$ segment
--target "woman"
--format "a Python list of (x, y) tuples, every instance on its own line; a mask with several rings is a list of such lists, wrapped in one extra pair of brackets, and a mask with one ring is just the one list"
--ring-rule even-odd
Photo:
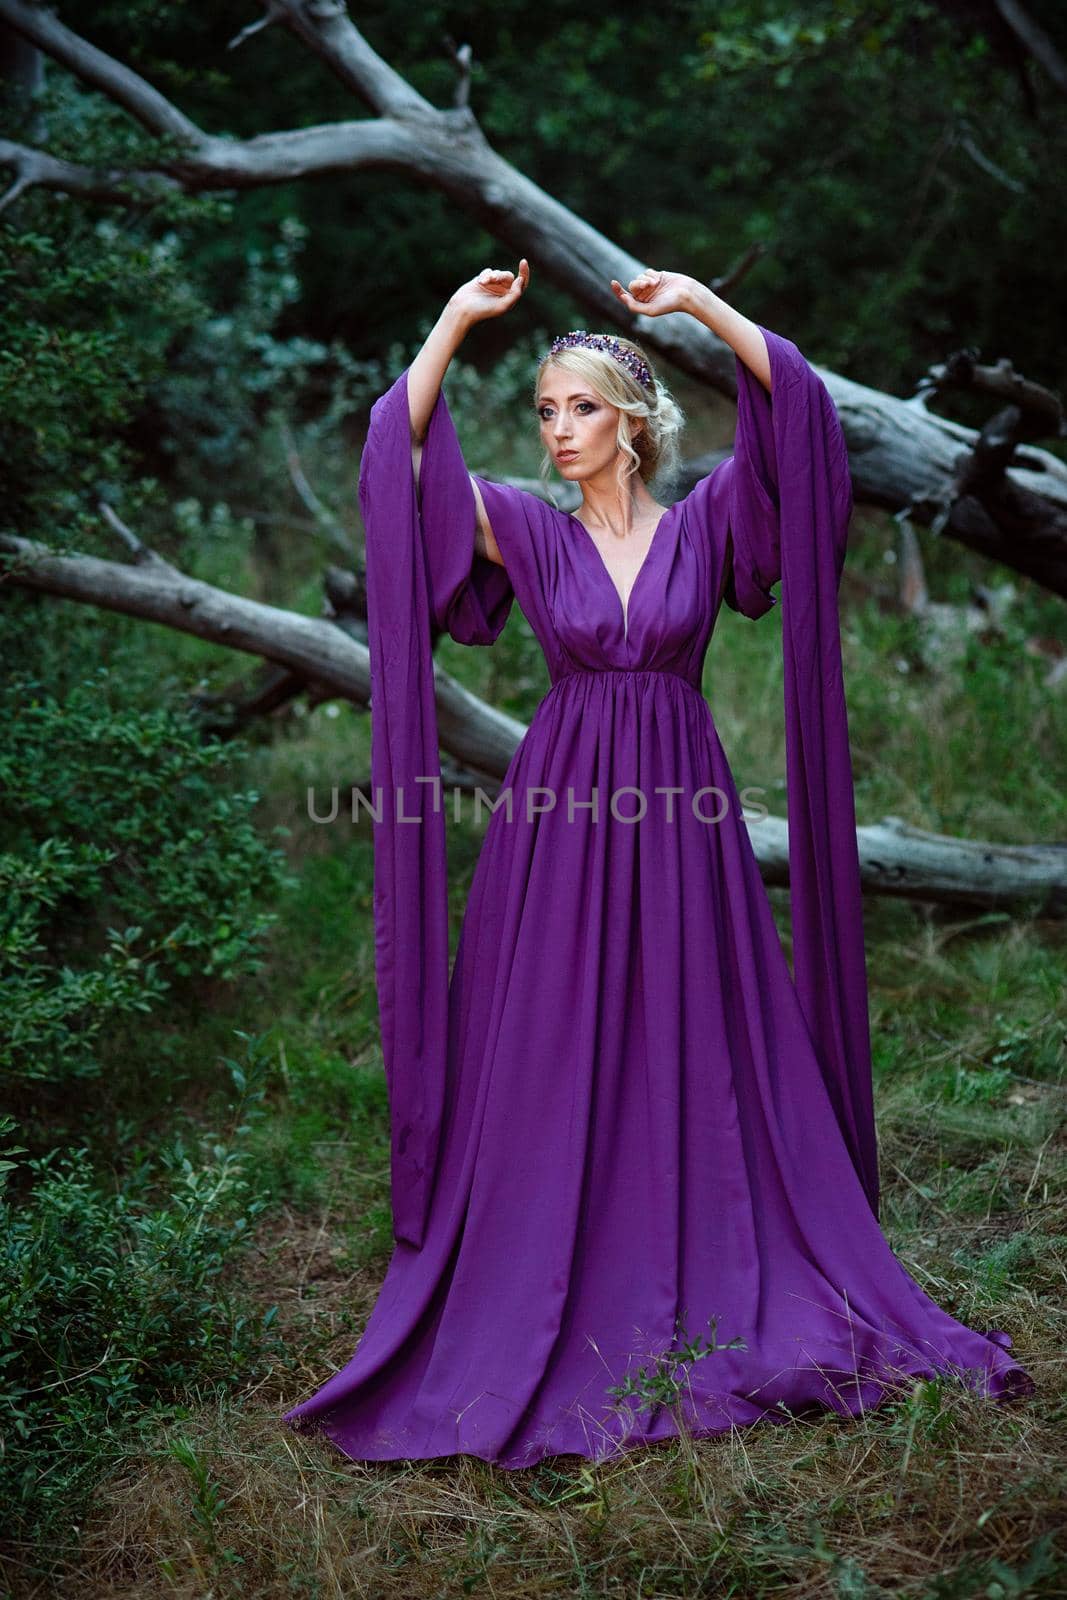
[[(648, 271), (613, 293), (631, 312), (693, 314), (735, 349), (739, 412), (734, 454), (671, 507), (656, 503), (647, 486), (672, 453), (680, 415), (638, 344), (578, 330), (555, 341), (539, 365), (534, 407), (546, 452), (584, 497), (573, 517), (531, 494), (468, 474), (439, 384), (468, 328), (515, 305), (530, 279), (525, 259), (516, 274), (488, 268), (456, 292), (416, 358), (374, 406), (359, 479), (366, 533), (375, 818), (375, 919), (378, 990), (392, 1123), (394, 1256), (353, 1359), (284, 1420), (325, 1434), (350, 1458), (417, 1459), (465, 1453), (514, 1469), (560, 1453), (596, 1458), (688, 1431), (699, 1436), (816, 1407), (855, 1414), (917, 1377), (945, 1373), (991, 1397), (1034, 1392), (1003, 1331), (974, 1332), (932, 1302), (897, 1261), (881, 1231), (858, 862), (836, 599), (853, 497), (844, 440), (831, 396), (797, 348), (682, 274)], [(469, 644), (491, 644), (517, 599), (543, 650), (552, 681), (512, 759), (483, 843), (449, 978), (445, 852), (431, 647), (434, 626)], [(720, 600), (752, 619), (770, 611), (782, 581), (793, 974), (789, 969), (725, 755), (700, 682)]]

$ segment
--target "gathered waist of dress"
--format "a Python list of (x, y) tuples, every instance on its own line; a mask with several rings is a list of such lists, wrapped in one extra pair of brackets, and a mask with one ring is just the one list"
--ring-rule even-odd
[(677, 681), (703, 701), (704, 697), (701, 689), (682, 673), (668, 668), (641, 668), (606, 666), (593, 668), (579, 669), (564, 673), (554, 680), (548, 693), (552, 693), (562, 685), (576, 679), (581, 680), (598, 680), (606, 678), (667, 678)]

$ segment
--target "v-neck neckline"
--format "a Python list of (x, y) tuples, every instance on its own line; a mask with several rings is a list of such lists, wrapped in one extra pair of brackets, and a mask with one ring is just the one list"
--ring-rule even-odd
[(638, 585), (651, 559), (664, 524), (675, 509), (677, 502), (665, 510), (656, 524), (648, 548), (625, 599), (621, 594), (601, 551), (588, 527), (572, 513), (564, 513), (568, 519), (577, 525), (588, 540), (610, 586), (616, 595), (622, 616), (624, 642), (628, 642), (628, 631), (629, 609)]

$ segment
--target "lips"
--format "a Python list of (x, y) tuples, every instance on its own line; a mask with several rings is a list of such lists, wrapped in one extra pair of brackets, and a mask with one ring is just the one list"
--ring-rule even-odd
[(565, 451), (557, 454), (557, 461), (563, 462), (576, 459), (578, 453), (575, 451)]

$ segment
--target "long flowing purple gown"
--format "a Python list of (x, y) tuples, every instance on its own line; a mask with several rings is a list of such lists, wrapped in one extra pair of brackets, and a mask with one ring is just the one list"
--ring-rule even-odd
[[(855, 1415), (919, 1376), (945, 1375), (1000, 1400), (1035, 1392), (1004, 1330), (972, 1331), (934, 1303), (898, 1262), (880, 1228), (862, 919), (836, 597), (853, 499), (844, 440), (829, 392), (794, 344), (764, 327), (773, 372), (770, 395), (739, 359), (735, 453), (664, 514), (626, 604), (584, 525), (530, 494), (478, 478), (505, 567), (474, 553), (474, 495), (443, 394), (431, 418), (415, 497), (404, 372), (375, 405), (359, 481), (366, 528), (372, 691), (372, 782), (386, 797), (375, 827), (375, 919), (378, 990), (393, 1136), (394, 1254), (353, 1358), (284, 1421), (325, 1435), (352, 1459), (420, 1459), (464, 1453), (513, 1469), (562, 1453), (599, 1459), (688, 1430), (697, 1436), (822, 1408)], [(553, 680), (512, 759), (481, 851), (449, 976), (444, 835), (430, 649), (431, 621), (472, 646), (492, 643), (516, 599), (537, 637)], [(754, 619), (778, 604), (769, 587), (782, 582), (793, 974), (781, 945), (733, 780), (700, 680), (724, 579), (726, 604)], [(643, 1373), (675, 1374), (669, 1405), (626, 1390)]]

